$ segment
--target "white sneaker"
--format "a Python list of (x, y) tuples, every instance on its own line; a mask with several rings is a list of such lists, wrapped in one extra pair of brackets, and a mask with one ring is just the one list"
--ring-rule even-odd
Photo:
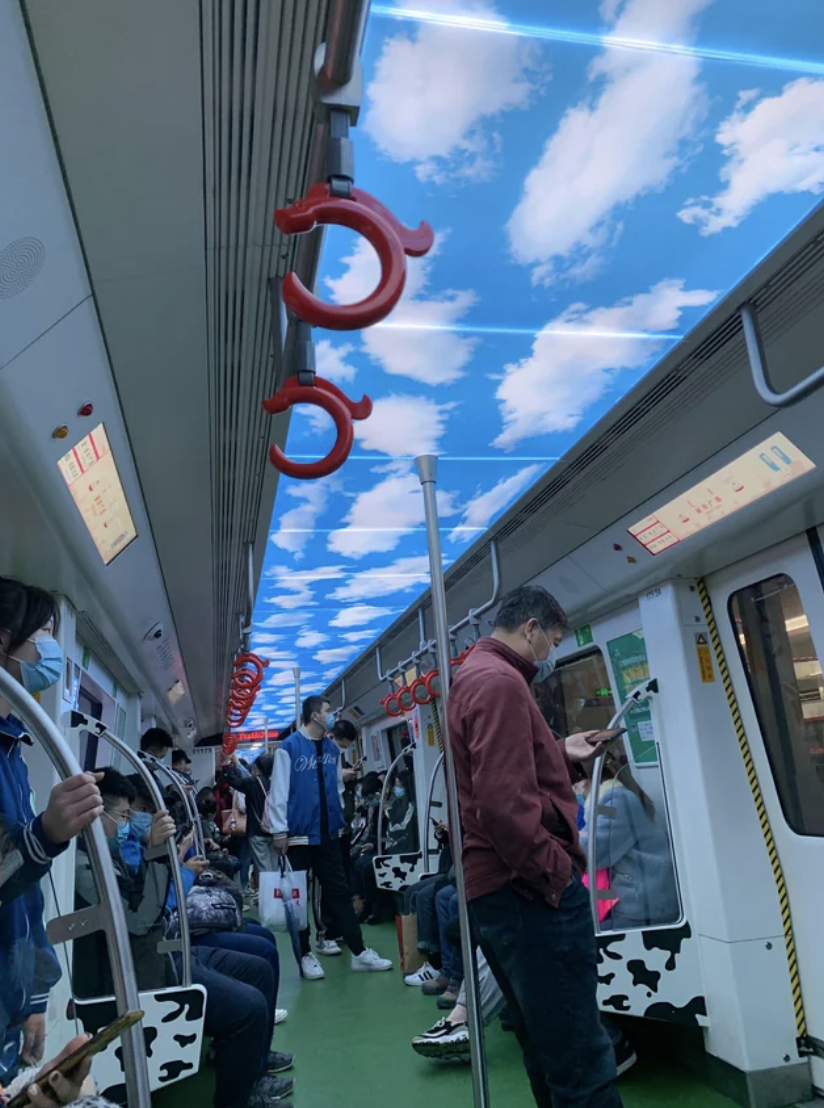
[(284, 1009), (276, 1009), (275, 1016), (275, 1025), (283, 1023), (287, 1020), (288, 1016), (288, 1010)]
[(325, 939), (319, 939), (317, 943), (317, 953), (324, 956), (338, 956), (343, 953), (337, 943), (333, 940)]
[(416, 973), (404, 976), (404, 981), (407, 986), (414, 987), (420, 987), (425, 983), (436, 979), (439, 975), (439, 971), (435, 970), (427, 961)]
[(351, 969), (355, 972), (378, 972), (391, 970), (394, 964), (389, 960), (381, 958), (373, 949), (366, 948), (359, 956), (352, 955)]
[(325, 978), (325, 973), (314, 954), (310, 953), (301, 958), (301, 973), (303, 977), (308, 980), (317, 980)]

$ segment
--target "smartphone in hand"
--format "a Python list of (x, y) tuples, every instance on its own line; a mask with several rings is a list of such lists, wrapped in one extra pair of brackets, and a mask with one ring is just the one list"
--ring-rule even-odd
[(610, 743), (618, 739), (627, 733), (627, 728), (616, 728), (618, 729), (606, 730), (597, 733), (587, 740), (593, 746)]

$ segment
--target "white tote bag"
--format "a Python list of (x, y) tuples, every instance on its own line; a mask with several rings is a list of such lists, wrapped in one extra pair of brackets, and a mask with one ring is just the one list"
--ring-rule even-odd
[(304, 871), (294, 872), (286, 859), (281, 859), (279, 870), (262, 872), (259, 876), (259, 908), (261, 921), (270, 931), (282, 933), (303, 931), (308, 925), (308, 908), (307, 875)]

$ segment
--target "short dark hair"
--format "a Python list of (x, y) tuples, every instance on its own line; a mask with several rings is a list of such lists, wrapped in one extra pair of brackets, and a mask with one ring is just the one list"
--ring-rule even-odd
[(131, 805), (137, 797), (137, 792), (131, 781), (125, 776), (111, 767), (106, 767), (103, 771), (103, 775), (98, 785), (99, 790), (104, 801), (108, 800), (126, 799)]
[(56, 598), (51, 594), (37, 587), (28, 585), (15, 579), (0, 577), (0, 629), (7, 631), (10, 637), (7, 648), (8, 654), (13, 654), (31, 637), (51, 620), (54, 622), (54, 634), (59, 630), (59, 608)]
[(506, 595), (501, 602), (495, 621), (495, 628), (510, 632), (520, 628), (531, 619), (536, 619), (544, 631), (555, 629), (566, 630), (569, 625), (566, 615), (557, 600), (545, 589), (539, 586), (526, 585), (515, 589)]
[(142, 735), (140, 746), (141, 751), (145, 752), (149, 752), (153, 749), (162, 749), (165, 751), (171, 749), (174, 745), (172, 737), (165, 729), (158, 727), (151, 727)]
[(380, 792), (383, 786), (379, 776), (375, 771), (371, 771), (363, 777), (361, 784), (361, 796), (367, 797)]
[(174, 766), (182, 763), (183, 762), (187, 762), (191, 764), (191, 759), (188, 753), (184, 750), (180, 748), (173, 748), (172, 755), (172, 765)]
[(302, 706), (302, 720), (304, 725), (310, 724), (313, 713), (320, 711), (325, 703), (329, 703), (328, 697), (324, 696), (314, 695), (305, 699)]
[(274, 766), (274, 754), (271, 752), (263, 752), (255, 761), (253, 766), (257, 771), (259, 775), (267, 778), (271, 778)]
[(334, 739), (345, 742), (355, 742), (357, 738), (357, 731), (354, 725), (348, 720), (338, 720), (335, 724), (332, 733)]

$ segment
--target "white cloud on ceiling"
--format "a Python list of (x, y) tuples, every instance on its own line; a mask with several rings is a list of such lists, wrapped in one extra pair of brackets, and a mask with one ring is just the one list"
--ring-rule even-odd
[[(533, 267), (533, 281), (550, 283), (559, 273), (575, 279), (588, 279), (598, 270), (605, 252), (620, 233), (619, 211), (647, 192), (662, 190), (685, 159), (687, 141), (693, 137), (706, 109), (706, 95), (699, 81), (700, 59), (608, 48), (589, 66), (589, 79), (596, 87), (594, 93), (567, 110), (538, 162), (525, 179), (523, 195), (507, 226), (512, 254), (518, 262)], [(695, 19), (713, 0), (628, 0), (622, 5), (606, 3), (601, 12), (618, 17), (608, 30), (621, 37), (685, 43), (693, 39)]]
[(274, 579), (278, 585), (285, 585), (291, 582), (317, 582), (336, 579), (345, 576), (349, 569), (343, 566), (322, 566), (311, 568), (292, 569), (282, 566), (274, 566), (267, 570), (263, 575), (265, 579)]
[(279, 612), (255, 622), (255, 626), (256, 630), (260, 629), (301, 627), (306, 621), (306, 616), (301, 612)]
[(357, 371), (355, 367), (346, 361), (347, 357), (353, 353), (355, 348), (352, 344), (343, 344), (335, 347), (329, 339), (318, 339), (315, 344), (316, 368), (318, 375), (340, 385), (354, 380)]
[(329, 635), (308, 629), (304, 629), (295, 641), (296, 647), (300, 649), (313, 649), (329, 640)]
[[(290, 669), (284, 669), (276, 673), (265, 682), (265, 688), (271, 689), (290, 688), (294, 688), (294, 677)], [(296, 666), (298, 664), (295, 660), (292, 664)], [(313, 674), (306, 676), (315, 676)]]
[[(359, 558), (372, 553), (390, 552), (405, 540), (408, 531), (423, 527), (425, 519), (422, 493), (418, 477), (410, 472), (395, 471), (371, 488), (356, 496), (345, 518), (346, 526), (329, 534), (329, 549), (346, 557)], [(454, 494), (439, 490), (438, 503), (441, 518), (447, 518), (457, 513)]]
[(292, 591), (272, 597), (264, 597), (263, 604), (272, 605), (289, 610), (296, 610), (315, 605), (314, 595), (308, 584), (302, 580), (294, 580), (284, 577), (279, 579), (279, 585)]
[[(441, 232), (426, 258), (407, 258), (407, 282), (400, 302), (387, 321), (391, 326), (374, 326), (361, 333), (364, 351), (389, 375), (402, 376), (431, 385), (449, 384), (461, 378), (477, 344), (477, 340), (449, 332), (448, 328), (457, 324), (478, 300), (473, 290), (447, 290), (430, 297), (423, 295), (429, 283), (433, 261), (447, 236)], [(363, 299), (378, 283), (380, 271), (378, 259), (373, 247), (361, 236), (356, 241), (351, 253), (342, 260), (347, 269), (340, 277), (325, 279), (334, 303), (349, 304)]]
[[(464, 507), (461, 522), (462, 527), (486, 529), (495, 516), (507, 507), (522, 491), (528, 487), (541, 471), (543, 467), (537, 464), (528, 466), (501, 480), (494, 486), (485, 492), (479, 491)], [(451, 541), (468, 541), (474, 537), (471, 531), (454, 530), (449, 537)], [(426, 580), (428, 581), (428, 559)]]
[(348, 628), (374, 623), (377, 619), (381, 619), (394, 614), (394, 610), (390, 608), (363, 604), (343, 607), (331, 621), (331, 627)]
[[(582, 304), (574, 304), (553, 320), (536, 336), (530, 356), (505, 367), (504, 377), (496, 393), (505, 427), (493, 444), (508, 451), (525, 439), (538, 435), (571, 430), (580, 422), (588, 408), (599, 400), (612, 385), (619, 370), (643, 370), (664, 344), (644, 338), (614, 338), (603, 332), (665, 332), (676, 327), (685, 308), (706, 306), (717, 298), (718, 292), (703, 290), (685, 290), (683, 280), (663, 280), (646, 292), (624, 299), (612, 307), (590, 308)], [(553, 328), (573, 328), (602, 334), (580, 336), (551, 333)]]
[(293, 554), (296, 561), (303, 559), (305, 549), (312, 537), (311, 532), (327, 506), (332, 486), (329, 481), (321, 479), (296, 485), (289, 485), (285, 490), (286, 494), (299, 502), (297, 506), (286, 511), (281, 516), (279, 530), (270, 535), (271, 541), (279, 548)]
[(269, 647), (284, 640), (284, 636), (267, 633), (254, 632), (252, 636), (252, 647)]
[(348, 643), (361, 643), (372, 640), (376, 637), (376, 632), (373, 630), (366, 630), (368, 631), (350, 632), (345, 634), (341, 637)]
[(704, 237), (739, 225), (756, 206), (772, 195), (808, 192), (819, 196), (824, 190), (824, 80), (800, 79), (786, 85), (779, 95), (758, 99), (758, 90), (741, 93), (734, 112), (721, 123), (714, 137), (724, 152), (726, 162), (720, 173), (722, 187), (717, 194), (690, 200), (678, 214), (685, 223), (697, 225)]
[[(366, 90), (367, 105), (362, 125), (384, 155), (397, 162), (414, 163), (416, 174), (421, 181), (479, 181), (491, 176), (500, 159), (500, 140), (494, 129), (494, 119), (505, 111), (526, 108), (545, 77), (538, 69), (539, 53), (533, 43), (518, 37), (423, 24), (410, 31), (405, 28), (385, 38), (372, 80)], [(495, 6), (481, 0), (432, 4), (441, 13), (496, 17)], [(406, 7), (421, 6), (411, 2)]]
[(356, 440), (364, 450), (381, 452), (394, 457), (415, 457), (419, 455), (437, 452), (442, 437), (445, 431), (448, 414), (454, 408), (454, 404), (439, 404), (425, 396), (391, 395), (375, 401), (370, 419), (354, 423)]
[(429, 560), (427, 555), (401, 558), (389, 565), (352, 574), (346, 582), (335, 589), (329, 598), (336, 601), (348, 602), (372, 599), (415, 588), (420, 585), (429, 583)]
[(315, 655), (315, 659), (321, 666), (327, 666), (337, 663), (341, 663), (345, 662), (358, 652), (358, 646), (343, 646), (320, 651)]

